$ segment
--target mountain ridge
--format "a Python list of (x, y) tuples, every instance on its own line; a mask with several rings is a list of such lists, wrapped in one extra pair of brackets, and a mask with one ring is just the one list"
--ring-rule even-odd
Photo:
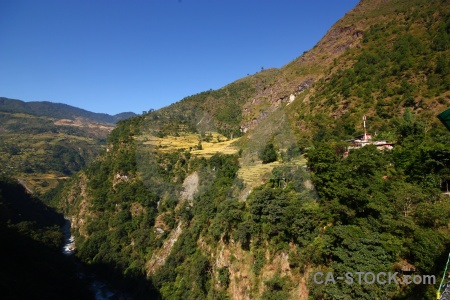
[(104, 113), (95, 113), (81, 108), (61, 103), (56, 103), (48, 101), (33, 101), (27, 102), (20, 100), (3, 97), (0, 97), (0, 111), (18, 113), (24, 113), (33, 115), (50, 117), (62, 119), (71, 119), (73, 120), (77, 117), (83, 117), (95, 121), (113, 124), (117, 123), (119, 121), (136, 115), (134, 112), (123, 112), (115, 115), (111, 115)]
[[(109, 136), (106, 151), (58, 190), (50, 202), (71, 217), (78, 256), (84, 262), (99, 266), (106, 275), (113, 269), (135, 284), (155, 287), (161, 299), (435, 299), (436, 285), (405, 285), (401, 275), (412, 270), (418, 275), (435, 274), (439, 281), (450, 244), (450, 199), (443, 193), (450, 180), (450, 135), (433, 115), (449, 105), (450, 5), (446, 1), (364, 0), (333, 26), (315, 47), (280, 69), (269, 69), (233, 82), (218, 90), (208, 91), (187, 97), (167, 107), (120, 122)], [(397, 281), (387, 284), (346, 284), (342, 281), (321, 285), (314, 282), (314, 273), (343, 275), (347, 272), (385, 272), (398, 271)], [(374, 144), (356, 149), (348, 140), (363, 132), (362, 116), (367, 116), (368, 127), (374, 138), (395, 141), (393, 150), (379, 150)], [(137, 288), (136, 298), (146, 299)], [(183, 197), (187, 191), (193, 192), (191, 199)]]

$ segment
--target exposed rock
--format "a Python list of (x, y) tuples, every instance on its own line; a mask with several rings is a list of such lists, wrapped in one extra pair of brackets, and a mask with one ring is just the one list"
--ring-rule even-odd
[(302, 82), (298, 87), (298, 92), (302, 92), (309, 88), (312, 84), (314, 82), (314, 78), (308, 78), (308, 79)]
[(304, 186), (308, 189), (310, 190), (314, 189), (314, 185), (313, 185), (311, 180), (307, 180), (304, 182)]
[(358, 38), (363, 36), (363, 31), (359, 30), (357, 30), (353, 32), (353, 37)]
[(123, 181), (128, 182), (129, 180), (128, 176), (124, 175), (120, 175), (118, 172), (115, 177), (117, 179), (120, 181)]
[(249, 127), (244, 125), (240, 127), (240, 131), (244, 133), (246, 133), (249, 129)]
[(147, 276), (149, 276), (157, 270), (160, 266), (164, 265), (165, 261), (171, 252), (173, 246), (181, 234), (182, 232), (182, 222), (179, 222), (177, 228), (171, 232), (169, 236), (161, 248), (153, 252), (150, 260), (146, 264)]
[(416, 267), (405, 260), (402, 260), (400, 261), (394, 265), (394, 269), (403, 272), (414, 272), (416, 271)]
[(33, 190), (29, 187), (26, 184), (25, 180), (20, 178), (17, 179), (17, 180), (19, 184), (23, 186), (29, 194), (33, 194)]
[(118, 173), (114, 176), (112, 187), (113, 185), (113, 188), (118, 184), (121, 182), (129, 182), (130, 180), (128, 176), (126, 175), (122, 175)]
[(189, 201), (189, 203), (192, 207), (195, 193), (198, 191), (199, 181), (199, 177), (197, 172), (195, 172), (186, 177), (183, 183), (183, 189), (181, 193), (180, 194), (181, 199)]
[(162, 228), (158, 227), (155, 229), (155, 232), (158, 234), (163, 234), (165, 232)]

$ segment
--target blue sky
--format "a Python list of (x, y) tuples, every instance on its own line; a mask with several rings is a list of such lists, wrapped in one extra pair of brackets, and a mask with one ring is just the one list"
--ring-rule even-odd
[(182, 99), (187, 96), (211, 89), (217, 89), (249, 74), (253, 74), (264, 68), (281, 67), (313, 47), (334, 23), (357, 4), (356, 0), (127, 0), (0, 0), (0, 96), (29, 101), (48, 101), (64, 103), (92, 111), (113, 114), (125, 111), (140, 113), (151, 108), (157, 109)]

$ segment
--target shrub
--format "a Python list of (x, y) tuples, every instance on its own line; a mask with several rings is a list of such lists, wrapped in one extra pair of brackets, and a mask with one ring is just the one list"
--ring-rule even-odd
[(264, 164), (273, 162), (277, 160), (277, 154), (274, 146), (273, 143), (270, 143), (266, 145), (261, 152), (260, 151), (259, 157), (262, 161)]

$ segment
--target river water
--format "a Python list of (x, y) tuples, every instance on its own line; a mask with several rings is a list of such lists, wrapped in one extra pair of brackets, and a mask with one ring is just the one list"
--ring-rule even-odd
[[(111, 289), (106, 282), (100, 280), (93, 275), (84, 270), (82, 264), (74, 260), (77, 265), (77, 267), (81, 270), (78, 275), (80, 278), (85, 279), (89, 282), (91, 291), (94, 293), (96, 300), (113, 300), (122, 298), (115, 294)], [(62, 249), (63, 254), (70, 256), (74, 254), (75, 248), (75, 243), (74, 238), (71, 234), (71, 225), (70, 220), (66, 218), (66, 221), (62, 229), (64, 236), (64, 245)]]
[(66, 221), (63, 227), (62, 226), (62, 231), (64, 235), (64, 243), (63, 247), (62, 252), (67, 255), (72, 255), (74, 252), (75, 247), (74, 238), (71, 234), (71, 224), (69, 219), (66, 219)]

